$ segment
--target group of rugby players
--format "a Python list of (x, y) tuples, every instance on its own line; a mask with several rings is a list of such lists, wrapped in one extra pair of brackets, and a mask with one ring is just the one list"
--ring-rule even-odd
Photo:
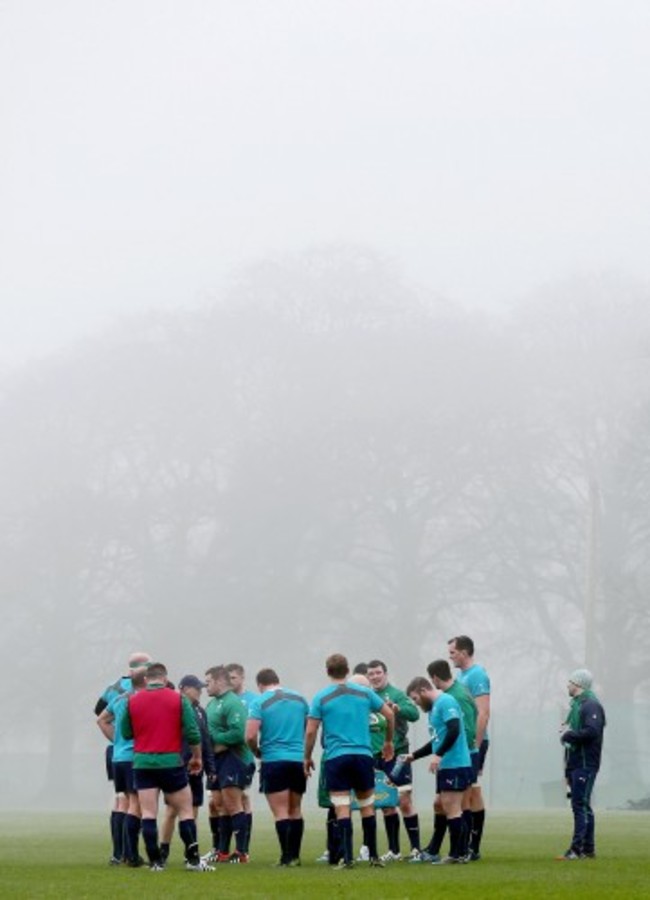
[[(257, 694), (244, 689), (244, 668), (236, 663), (208, 668), (202, 680), (193, 674), (182, 677), (176, 690), (168, 679), (166, 667), (143, 652), (130, 655), (128, 673), (105, 690), (96, 706), (97, 724), (108, 739), (107, 768), (115, 788), (115, 805), (111, 815), (112, 865), (145, 866), (138, 850), (141, 836), (151, 871), (164, 871), (176, 823), (184, 848), (185, 867), (192, 871), (212, 871), (217, 863), (248, 863), (252, 821), (248, 792), (259, 760), (259, 781), (274, 819), (280, 851), (279, 867), (300, 866), (303, 831), (302, 799), (314, 767), (313, 756), (319, 733), (322, 747), (318, 802), (327, 809), (327, 850), (320, 859), (340, 868), (354, 867), (352, 810), (359, 809), (364, 842), (357, 858), (376, 868), (400, 860), (400, 813), (411, 848), (405, 859), (413, 863), (455, 864), (478, 860), (485, 813), (478, 780), (487, 750), (490, 686), (485, 668), (473, 662), (474, 645), (465, 634), (448, 641), (448, 659), (436, 659), (427, 667), (428, 675), (413, 678), (404, 692), (390, 683), (385, 663), (377, 659), (357, 665), (351, 675), (346, 657), (334, 653), (325, 662), (330, 684), (314, 696), (311, 705), (299, 692), (285, 688), (273, 668), (262, 669), (256, 674)], [(432, 840), (421, 846), (419, 818), (412, 797), (412, 762), (425, 757), (437, 779)], [(209, 792), (209, 820), (213, 847), (203, 857), (199, 855), (196, 819), (204, 798), (204, 785)], [(430, 739), (416, 751), (409, 750), (408, 727), (422, 712), (428, 716)], [(378, 853), (376, 811), (383, 811), (388, 849), (382, 856)], [(160, 792), (165, 796), (165, 812), (159, 828), (158, 807)], [(449, 853), (440, 854), (446, 831), (449, 835)], [(209, 698), (205, 708), (199, 703), (204, 687)]]

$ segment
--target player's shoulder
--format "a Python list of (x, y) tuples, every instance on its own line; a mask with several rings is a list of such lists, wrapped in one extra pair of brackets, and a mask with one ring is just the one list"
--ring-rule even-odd
[(435, 700), (434, 705), (440, 709), (457, 702), (448, 690), (443, 692), (439, 693)]
[(305, 699), (303, 694), (295, 689), (282, 687), (278, 689), (283, 695), (287, 695), (291, 697), (297, 697), (301, 699)]
[(435, 705), (441, 710), (447, 711), (450, 710), (456, 710), (460, 711), (460, 707), (457, 699), (449, 692), (446, 691), (441, 693), (435, 701)]
[(257, 712), (266, 708), (273, 700), (276, 694), (276, 689), (271, 690), (267, 690), (253, 697), (248, 705), (249, 714), (254, 711)]
[(277, 691), (283, 700), (287, 701), (293, 705), (297, 704), (307, 705), (308, 701), (302, 693), (293, 689), (285, 688), (281, 688)]
[(337, 684), (330, 684), (322, 688), (313, 695), (312, 701), (312, 705), (319, 704), (336, 694), (337, 695), (341, 694), (341, 685)]
[(480, 664), (476, 663), (462, 673), (460, 679), (463, 684), (470, 689), (470, 692), (475, 696), (490, 693), (490, 680), (486, 668)]

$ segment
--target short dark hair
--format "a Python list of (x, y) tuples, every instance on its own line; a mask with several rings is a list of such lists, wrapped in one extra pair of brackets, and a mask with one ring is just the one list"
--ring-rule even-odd
[(163, 663), (157, 662), (152, 662), (145, 671), (146, 680), (153, 680), (167, 677), (167, 668)]
[(353, 670), (353, 674), (360, 674), (365, 675), (368, 669), (368, 665), (364, 662), (359, 662), (354, 666)]
[(346, 656), (336, 653), (330, 655), (326, 660), (326, 669), (328, 676), (335, 678), (344, 678), (349, 672), (349, 666)]
[(205, 671), (205, 675), (213, 678), (214, 680), (223, 679), (228, 680), (228, 675), (227, 668), (223, 665), (216, 665), (209, 668)]
[(444, 681), (448, 681), (452, 679), (451, 669), (449, 663), (446, 659), (437, 659), (428, 664), (427, 669), (428, 674), (431, 679), (436, 677)]
[(272, 684), (279, 684), (279, 678), (275, 670), (268, 668), (263, 668), (256, 674), (256, 684), (264, 686), (268, 686)]
[(387, 668), (386, 664), (382, 661), (378, 659), (374, 659), (369, 661), (367, 665), (368, 669), (372, 668), (376, 668), (380, 667), (384, 672), (387, 672)]
[(230, 663), (225, 666), (225, 668), (228, 674), (235, 672), (243, 677), (245, 673), (244, 667), (238, 663)]
[(431, 690), (433, 686), (430, 681), (422, 676), (417, 676), (411, 680), (406, 689), (407, 696), (413, 693), (418, 693), (422, 690)]
[(448, 644), (455, 643), (456, 649), (466, 651), (470, 657), (474, 655), (474, 642), (468, 635), (459, 635), (448, 640)]

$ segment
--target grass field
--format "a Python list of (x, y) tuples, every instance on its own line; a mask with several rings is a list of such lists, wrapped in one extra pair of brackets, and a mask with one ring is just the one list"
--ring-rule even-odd
[[(569, 812), (495, 813), (488, 816), (482, 861), (464, 866), (442, 867), (394, 863), (382, 871), (359, 864), (354, 870), (340, 872), (313, 861), (322, 852), (324, 840), (323, 817), (314, 814), (308, 818), (301, 869), (272, 869), (278, 854), (269, 815), (260, 805), (256, 811), (251, 864), (244, 866), (219, 866), (214, 873), (188, 873), (183, 870), (180, 843), (175, 837), (169, 868), (163, 873), (108, 867), (108, 830), (104, 815), (2, 813), (0, 817), (0, 897), (23, 898), (128, 898), (166, 900), (173, 898), (346, 898), (402, 898), (438, 897), (442, 900), (498, 898), (621, 898), (650, 898), (650, 814), (601, 811), (598, 820), (598, 860), (569, 863), (556, 862), (553, 857), (567, 848), (570, 823)], [(203, 837), (208, 827), (202, 822)]]

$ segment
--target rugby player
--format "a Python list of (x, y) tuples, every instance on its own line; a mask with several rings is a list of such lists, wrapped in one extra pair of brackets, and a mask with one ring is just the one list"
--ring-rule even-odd
[(303, 754), (305, 727), (309, 704), (301, 694), (281, 687), (277, 673), (272, 669), (266, 668), (257, 672), (256, 681), (260, 694), (251, 703), (246, 728), (246, 741), (253, 754), (261, 759), (260, 790), (265, 795), (273, 816), (281, 853), (278, 866), (300, 866), (300, 852), (304, 827), (301, 809), (302, 798), (306, 788), (306, 779), (303, 764)]
[[(198, 773), (189, 773), (188, 779), (191, 792), (194, 817), (198, 824), (198, 813), (204, 801), (204, 774), (209, 778), (214, 777), (214, 757), (208, 730), (206, 714), (200, 703), (201, 693), (206, 684), (194, 675), (184, 675), (179, 682), (178, 688), (181, 695), (187, 698), (191, 705), (201, 734), (202, 770)], [(174, 808), (166, 803), (165, 814), (161, 828), (161, 836), (160, 847), (163, 860), (167, 860), (170, 850), (170, 846), (177, 816)], [(183, 739), (182, 758), (185, 765), (189, 763), (192, 755), (187, 740)]]
[(449, 661), (459, 670), (458, 679), (467, 689), (474, 699), (477, 707), (476, 744), (478, 751), (478, 770), (472, 787), (471, 798), (472, 826), (469, 851), (471, 860), (476, 861), (480, 859), (480, 848), (485, 820), (485, 805), (479, 778), (482, 774), (489, 745), (488, 726), (490, 715), (490, 697), (491, 689), (489, 677), (484, 667), (474, 662), (474, 641), (466, 635), (461, 635), (448, 640)]
[[(164, 871), (165, 864), (160, 852), (157, 823), (159, 796), (162, 790), (167, 801), (177, 812), (180, 836), (185, 846), (186, 868), (191, 871), (214, 870), (202, 861), (199, 856), (196, 825), (193, 814), (191, 793), (186, 772), (197, 774), (202, 768), (200, 733), (190, 702), (175, 691), (167, 689), (167, 669), (162, 663), (151, 663), (145, 673), (146, 690), (130, 695), (121, 725), (122, 737), (134, 739), (134, 778), (142, 814), (142, 833), (151, 869), (155, 872)], [(192, 754), (186, 770), (181, 757), (183, 736), (187, 739)]]
[(393, 735), (394, 717), (392, 709), (372, 690), (364, 686), (347, 682), (349, 667), (346, 657), (340, 654), (333, 654), (326, 659), (326, 671), (331, 684), (316, 694), (311, 703), (305, 736), (304, 761), (305, 774), (309, 776), (314, 769), (313, 752), (319, 729), (322, 724), (325, 758), (325, 778), (331, 801), (335, 809), (341, 844), (341, 858), (338, 864), (342, 869), (354, 867), (352, 846), (351, 813), (351, 790), (355, 793), (362, 817), (363, 843), (369, 850), (371, 866), (384, 866), (377, 854), (377, 839), (374, 803), (374, 787), (375, 781), (370, 732), (370, 713), (379, 712), (388, 720), (382, 756), (387, 760), (394, 757)]
[[(132, 686), (131, 678), (133, 673), (146, 667), (151, 660), (150, 655), (144, 652), (136, 651), (129, 656), (127, 667), (127, 674), (121, 677), (107, 686), (95, 705), (94, 710), (96, 718), (106, 709), (112, 699), (131, 690)], [(110, 818), (110, 825), (111, 841), (113, 849), (108, 865), (119, 865), (123, 860), (124, 853), (123, 838), (124, 834), (125, 798), (115, 791), (113, 806)], [(113, 745), (111, 741), (106, 747), (105, 756), (105, 767), (108, 780), (113, 783), (113, 767), (112, 763)]]
[[(418, 708), (402, 690), (390, 684), (386, 664), (377, 658), (369, 661), (366, 674), (372, 688), (393, 710), (395, 717), (395, 755), (407, 755), (409, 750), (408, 735), (409, 723), (417, 721), (419, 717)], [(412, 773), (410, 764), (405, 764), (396, 785), (398, 792), (400, 809), (411, 847), (409, 859), (417, 861), (420, 851), (420, 837), (419, 818), (413, 802), (412, 789)], [(393, 807), (384, 809), (384, 821), (389, 849), (383, 857), (384, 861), (396, 861), (401, 859), (399, 831), (400, 825), (397, 808)], [(386, 762), (379, 757), (376, 761), (376, 766), (384, 771), (389, 778), (395, 761)]]
[[(478, 751), (475, 743), (477, 711), (475, 702), (465, 687), (458, 681), (454, 680), (449, 663), (444, 659), (437, 659), (426, 666), (429, 677), (434, 687), (451, 695), (457, 701), (462, 713), (466, 738), (475, 777), (478, 770)], [(434, 803), (434, 827), (432, 839), (423, 852), (424, 861), (432, 861), (440, 854), (440, 850), (447, 828), (446, 816), (440, 803), (440, 799), (437, 794)], [(470, 861), (469, 842), (472, 825), (471, 800), (471, 786), (463, 793), (462, 802), (463, 836), (462, 852)]]
[(131, 678), (132, 690), (114, 696), (97, 718), (97, 725), (113, 747), (112, 761), (114, 782), (116, 795), (120, 800), (120, 811), (123, 815), (122, 822), (123, 835), (122, 836), (123, 860), (129, 867), (138, 867), (144, 863), (137, 848), (141, 825), (141, 814), (137, 791), (134, 784), (133, 767), (134, 750), (132, 739), (128, 740), (123, 738), (121, 730), (121, 722), (126, 710), (129, 695), (145, 688), (145, 668), (133, 671)]
[[(245, 706), (247, 717), (249, 712), (251, 703), (256, 699), (257, 695), (256, 693), (245, 688), (245, 668), (239, 663), (234, 662), (226, 665), (229, 680), (234, 693)], [(252, 834), (253, 818), (251, 799), (247, 790), (243, 790), (242, 801), (246, 822), (245, 852), (248, 853)]]
[[(211, 699), (206, 708), (207, 722), (215, 756), (215, 777), (213, 783), (213, 805), (210, 812), (216, 811), (219, 819), (219, 862), (249, 863), (247, 847), (247, 821), (243, 803), (243, 792), (251, 783), (255, 769), (254, 758), (245, 741), (246, 708), (233, 691), (226, 666), (214, 666), (206, 671), (206, 688)], [(231, 854), (229, 850), (231, 835), (234, 835), (236, 848)]]
[(432, 739), (408, 757), (410, 761), (433, 755), (429, 768), (436, 777), (436, 789), (442, 809), (446, 816), (450, 839), (450, 854), (446, 857), (432, 860), (433, 864), (466, 863), (463, 845), (462, 796), (473, 780), (473, 771), (465, 733), (461, 708), (456, 700), (449, 694), (435, 688), (427, 678), (416, 677), (408, 685), (407, 694), (428, 716)]

